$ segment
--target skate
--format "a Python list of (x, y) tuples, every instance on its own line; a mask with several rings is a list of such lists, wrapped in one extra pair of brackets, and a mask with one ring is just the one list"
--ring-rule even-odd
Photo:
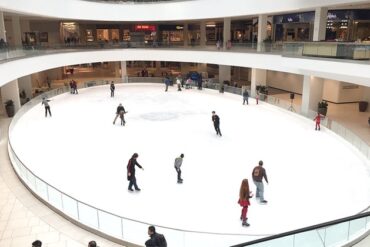
[(131, 192), (135, 191), (131, 188), (129, 188), (127, 189)]
[(267, 204), (268, 201), (264, 200), (261, 200), (260, 203), (263, 204)]
[(182, 184), (183, 182), (183, 180), (177, 180), (178, 185), (179, 184)]
[(249, 222), (248, 224), (246, 220), (242, 222), (242, 226), (245, 227), (249, 227), (250, 226)]

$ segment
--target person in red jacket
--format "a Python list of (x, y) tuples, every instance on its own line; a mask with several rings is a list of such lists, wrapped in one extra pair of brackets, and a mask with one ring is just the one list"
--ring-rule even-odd
[(135, 166), (137, 166), (141, 169), (144, 170), (142, 166), (137, 162), (138, 154), (136, 153), (134, 153), (128, 163), (127, 168), (127, 178), (129, 181), (128, 191), (133, 191), (132, 187), (133, 185), (136, 191), (140, 191), (141, 189), (137, 186), (135, 174)]
[(248, 227), (251, 224), (247, 223), (247, 215), (248, 207), (250, 206), (250, 202), (249, 199), (253, 196), (250, 191), (249, 186), (248, 179), (243, 179), (241, 185), (240, 189), (239, 196), (238, 204), (242, 207), (241, 218), (242, 222), (242, 226)]
[(317, 116), (312, 120), (314, 120), (316, 124), (315, 125), (315, 130), (319, 130), (320, 132), (320, 127), (321, 119), (323, 116), (319, 113), (317, 113)]

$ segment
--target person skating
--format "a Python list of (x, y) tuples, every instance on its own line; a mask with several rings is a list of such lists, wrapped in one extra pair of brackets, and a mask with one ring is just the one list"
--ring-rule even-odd
[(45, 117), (47, 117), (47, 113), (49, 113), (50, 118), (52, 115), (50, 110), (50, 106), (48, 102), (50, 102), (50, 100), (49, 100), (44, 97), (42, 99), (42, 105), (44, 105), (45, 109)]
[(212, 120), (214, 125), (215, 131), (216, 129), (216, 134), (222, 136), (220, 129), (220, 120), (219, 116), (214, 112), (216, 111), (212, 111)]
[(135, 174), (135, 166), (137, 166), (141, 169), (144, 170), (144, 168), (137, 162), (138, 154), (136, 153), (134, 153), (128, 163), (127, 168), (127, 178), (129, 182), (128, 190), (131, 191), (133, 191), (132, 187), (133, 185), (136, 191), (140, 191), (141, 190), (137, 185)]
[(268, 182), (266, 171), (263, 167), (263, 160), (259, 161), (259, 165), (257, 166), (253, 169), (252, 174), (253, 181), (256, 186), (256, 199), (259, 199), (261, 204), (262, 203), (264, 204), (268, 202), (264, 199), (264, 190), (263, 177), (265, 180), (267, 184)]
[(247, 222), (247, 217), (248, 207), (250, 206), (250, 202), (249, 199), (253, 196), (250, 191), (249, 186), (248, 179), (243, 179), (241, 185), (239, 193), (239, 198), (238, 203), (242, 208), (241, 216), (240, 218), (242, 221), (242, 226), (246, 226), (247, 227), (251, 225)]
[(256, 103), (258, 106), (259, 100), (259, 93), (260, 92), (256, 91), (256, 95), (255, 100), (256, 98)]
[(315, 130), (319, 130), (320, 132), (320, 128), (321, 118), (324, 116), (319, 113), (318, 112), (316, 116), (313, 120), (315, 121)]
[(181, 82), (182, 80), (180, 75), (176, 78), (177, 88), (178, 86), (178, 91), (182, 91), (181, 86)]
[(247, 104), (248, 106), (248, 102), (249, 94), (246, 88), (243, 93), (243, 105), (244, 105), (246, 101)]
[(177, 173), (177, 183), (182, 183), (183, 181), (183, 179), (181, 177), (181, 166), (183, 161), (184, 155), (185, 154), (181, 154), (180, 156), (175, 159), (175, 161), (174, 166)]
[(114, 97), (115, 87), (113, 80), (110, 85), (111, 97)]
[(114, 119), (113, 124), (115, 124), (115, 122), (120, 115), (121, 112), (126, 113), (126, 112), (123, 106), (122, 107), (122, 103), (121, 102), (117, 108), (116, 113), (116, 115)]
[(77, 82), (74, 80), (72, 80), (73, 90), (73, 94), (78, 94), (77, 86)]
[(125, 122), (126, 124), (124, 116), (127, 112), (126, 112), (123, 110), (121, 110), (119, 114), (121, 121), (121, 125), (124, 126), (125, 126)]
[(164, 79), (165, 87), (166, 85), (165, 92), (169, 91), (168, 90), (168, 86), (170, 85), (170, 80), (168, 76), (167, 75)]

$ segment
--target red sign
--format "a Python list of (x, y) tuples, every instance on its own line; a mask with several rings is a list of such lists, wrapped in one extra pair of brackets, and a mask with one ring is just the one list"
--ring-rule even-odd
[(154, 25), (135, 25), (135, 31), (150, 31), (155, 32), (156, 30), (156, 26)]

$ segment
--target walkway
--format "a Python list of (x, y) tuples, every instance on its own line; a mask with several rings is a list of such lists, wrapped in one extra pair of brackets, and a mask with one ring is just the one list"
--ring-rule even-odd
[(11, 247), (30, 246), (33, 241), (39, 238), (43, 243), (43, 247), (86, 247), (88, 242), (92, 240), (96, 241), (100, 247), (115, 247), (122, 246), (109, 241), (82, 229), (73, 224), (57, 214), (42, 203), (32, 195), (20, 181), (14, 172), (11, 166), (7, 151), (8, 135), (7, 130), (11, 119), (6, 119), (2, 118), (0, 121), (0, 207), (0, 247)]

